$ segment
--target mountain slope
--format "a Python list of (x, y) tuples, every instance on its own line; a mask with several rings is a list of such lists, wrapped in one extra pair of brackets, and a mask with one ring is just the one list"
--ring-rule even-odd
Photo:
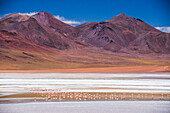
[(128, 52), (133, 51), (137, 51), (140, 53), (148, 53), (152, 52), (157, 53), (170, 53), (170, 45), (169, 40), (170, 38), (168, 33), (164, 33), (143, 22), (142, 20), (126, 16), (124, 14), (120, 14), (107, 21), (104, 21), (96, 23), (89, 23), (82, 25), (76, 27), (74, 33), (75, 34), (77, 34), (77, 36), (73, 35), (74, 38), (91, 44), (97, 47), (101, 47), (107, 50), (113, 51), (114, 52), (123, 51)]
[(130, 17), (123, 14), (118, 15), (107, 21), (97, 22), (90, 22), (74, 27), (66, 24), (57, 19), (52, 15), (43, 11), (34, 15), (30, 16), (19, 14), (11, 14), (1, 19), (0, 20), (0, 69), (44, 69), (67, 68), (106, 67), (129, 66), (145, 66), (152, 65), (165, 66), (170, 65), (169, 59), (170, 47), (170, 33), (164, 33), (143, 22), (142, 20)]
[[(65, 31), (67, 31), (66, 27), (70, 27), (70, 30), (72, 27), (56, 19), (51, 15), (47, 13), (43, 12), (41, 12), (39, 13), (27, 18), (28, 19), (22, 20), (20, 21), (20, 15), (17, 16), (19, 16), (16, 20), (16, 22), (12, 24), (13, 25), (7, 24), (8, 25), (1, 24), (0, 28), (3, 30), (14, 33), (18, 35), (24, 39), (22, 40), (26, 40), (34, 44), (41, 45), (39, 46), (44, 46), (61, 50), (68, 49), (74, 47), (81, 46), (77, 44), (72, 40), (68, 39), (65, 35)], [(63, 28), (61, 27), (62, 25), (64, 29), (62, 30), (57, 30), (57, 27), (60, 28)], [(54, 27), (51, 28), (52, 24)], [(5, 23), (9, 23), (8, 21)], [(56, 29), (56, 31), (53, 30)], [(43, 20), (45, 19), (46, 21)], [(44, 23), (41, 22), (43, 21)], [(18, 18), (19, 20), (17, 20)], [(58, 26), (56, 27), (54, 26)]]

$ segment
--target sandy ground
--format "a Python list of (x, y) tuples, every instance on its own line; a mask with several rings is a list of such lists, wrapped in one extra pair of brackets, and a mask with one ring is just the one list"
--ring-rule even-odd
[(0, 73), (130, 73), (134, 72), (132, 73), (139, 72), (170, 72), (170, 66), (136, 66), (134, 67), (112, 67), (96, 68), (84, 68), (68, 69), (56, 69), (40, 70), (0, 70)]

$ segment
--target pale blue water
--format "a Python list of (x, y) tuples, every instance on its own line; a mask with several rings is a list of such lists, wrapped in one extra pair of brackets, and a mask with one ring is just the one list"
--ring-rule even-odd
[(84, 101), (82, 102), (40, 102), (22, 103), (3, 104), (0, 104), (0, 113), (170, 113), (170, 101)]

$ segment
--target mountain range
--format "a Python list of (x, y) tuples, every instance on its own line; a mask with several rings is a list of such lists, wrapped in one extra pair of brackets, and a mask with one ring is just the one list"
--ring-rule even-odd
[(57, 19), (52, 15), (44, 11), (43, 11), (31, 16), (20, 14), (10, 14), (0, 19), (0, 70), (7, 69), (52, 69), (73, 68), (102, 67), (143, 66), (153, 65), (164, 66), (170, 66), (169, 56), (170, 52), (170, 33), (165, 33), (158, 30), (138, 18), (129, 17), (123, 14), (120, 14), (106, 21), (96, 22), (88, 22), (81, 25), (76, 26), (72, 26), (65, 23)]

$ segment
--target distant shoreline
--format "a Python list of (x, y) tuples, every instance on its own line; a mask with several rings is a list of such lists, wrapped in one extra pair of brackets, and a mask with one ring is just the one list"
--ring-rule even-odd
[(132, 67), (106, 67), (90, 68), (83, 68), (67, 69), (52, 69), (36, 70), (0, 70), (0, 73), (137, 73), (154, 72), (170, 72), (170, 66), (134, 66)]

